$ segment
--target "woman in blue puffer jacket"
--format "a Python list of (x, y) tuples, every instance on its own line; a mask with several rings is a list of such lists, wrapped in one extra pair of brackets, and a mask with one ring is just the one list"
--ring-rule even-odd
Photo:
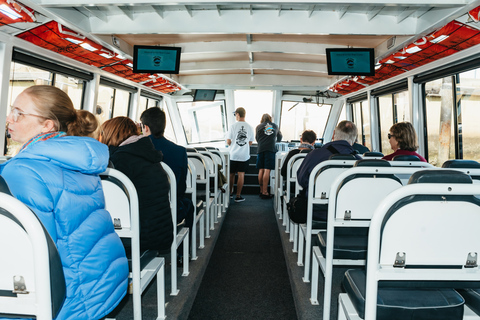
[(16, 156), (0, 166), (0, 172), (7, 182), (13, 195), (33, 209), (48, 231), (58, 249), (62, 262), (67, 290), (65, 302), (55, 319), (100, 319), (112, 311), (126, 294), (128, 275), (128, 265), (123, 246), (115, 232), (110, 215), (104, 208), (105, 204), (103, 192), (98, 174), (106, 169), (109, 157), (108, 148), (92, 138), (75, 136), (82, 135), (81, 117), (77, 117), (77, 112), (67, 94), (54, 86), (32, 86), (24, 91), (17, 97), (7, 118), (9, 134), (13, 140), (24, 144)]

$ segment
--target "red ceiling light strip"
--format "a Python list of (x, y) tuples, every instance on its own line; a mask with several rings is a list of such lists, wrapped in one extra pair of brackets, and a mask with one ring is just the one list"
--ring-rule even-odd
[[(147, 81), (151, 79), (149, 74), (137, 73), (133, 73), (132, 68), (132, 61), (119, 56), (114, 52), (63, 26), (59, 22), (51, 21), (44, 24), (17, 35), (17, 37), (49, 50), (56, 52), (80, 62), (102, 69), (106, 71), (124, 78), (138, 83)], [(168, 80), (159, 77), (171, 85), (164, 90), (153, 86), (159, 83), (145, 84), (145, 85), (163, 93), (168, 93), (181, 90), (180, 85)]]
[[(329, 89), (343, 95), (354, 92), (362, 88), (358, 86), (352, 86), (350, 82), (357, 82), (364, 85), (372, 85), (418, 67), (458, 52), (476, 45), (480, 43), (480, 30), (474, 28), (454, 20), (438, 30), (412, 43), (401, 50), (379, 61), (379, 63), (376, 67), (375, 76), (359, 77), (350, 77), (334, 84)], [(469, 12), (469, 14), (479, 14), (480, 7)]]

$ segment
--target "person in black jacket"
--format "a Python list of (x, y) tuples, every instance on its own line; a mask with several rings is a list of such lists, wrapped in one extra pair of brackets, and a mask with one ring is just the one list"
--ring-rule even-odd
[(173, 226), (168, 195), (170, 188), (168, 177), (160, 163), (163, 158), (162, 152), (156, 150), (151, 140), (147, 136), (138, 135), (138, 130), (134, 121), (127, 117), (116, 117), (104, 122), (101, 128), (99, 140), (109, 147), (110, 158), (115, 168), (125, 174), (133, 183), (138, 193), (140, 222), (140, 244), (142, 252), (148, 249), (156, 250), (160, 253), (168, 253), (173, 240)]

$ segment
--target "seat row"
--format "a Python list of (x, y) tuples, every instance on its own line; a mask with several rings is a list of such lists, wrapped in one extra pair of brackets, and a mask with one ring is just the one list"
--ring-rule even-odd
[[(33, 315), (40, 319), (53, 319), (60, 309), (65, 296), (65, 283), (60, 259), (54, 244), (43, 226), (30, 209), (11, 195), (5, 182), (0, 179), (0, 195), (2, 206), (0, 210), (0, 253), (3, 260), (0, 275), (0, 315)], [(150, 282), (157, 277), (157, 319), (165, 319), (165, 261), (163, 257), (158, 257), (156, 252), (148, 251), (140, 254), (140, 238), (138, 198), (134, 185), (122, 172), (109, 167), (101, 176), (105, 196), (106, 208), (110, 213), (117, 234), (122, 238), (127, 238), (131, 241), (130, 280), (129, 290), (133, 295), (133, 319), (142, 319), (141, 297)], [(192, 261), (197, 258), (196, 231), (200, 233), (200, 248), (204, 248), (204, 234), (214, 227), (214, 223), (228, 207), (228, 198), (218, 192), (217, 170), (228, 170), (228, 155), (224, 155), (217, 150), (211, 150), (193, 155), (189, 154), (189, 165), (187, 177), (187, 193), (191, 195), (193, 203), (198, 203), (195, 207), (191, 254)], [(174, 240), (171, 247), (171, 295), (178, 295), (176, 256), (177, 249), (183, 242), (183, 256), (189, 257), (189, 228), (178, 228), (174, 223)], [(169, 197), (172, 216), (172, 221), (176, 222), (176, 186), (175, 175), (167, 165), (162, 163), (170, 181), (170, 192)], [(203, 201), (197, 201), (197, 187), (203, 183), (208, 185)], [(185, 258), (183, 265), (183, 277), (189, 274), (189, 259)], [(207, 209), (209, 219), (205, 227), (204, 223), (204, 213)], [(211, 181), (214, 188), (208, 187)]]
[[(294, 251), (297, 247), (295, 241), (299, 241), (298, 252), (298, 264), (302, 265), (303, 260), (302, 256), (303, 250), (302, 245), (305, 241), (305, 269), (303, 280), (308, 283), (310, 273), (311, 235), (317, 233), (321, 246), (313, 248), (311, 303), (317, 305), (318, 273), (319, 265), (325, 277), (324, 292), (324, 319), (328, 319), (330, 315), (330, 305), (333, 265), (342, 264), (365, 265), (368, 229), (372, 215), (380, 201), (407, 183), (410, 176), (425, 167), (432, 169), (428, 164), (409, 161), (394, 162), (378, 161), (362, 161), (332, 159), (321, 163), (313, 170), (310, 177), (308, 195), (308, 215), (307, 224), (298, 226), (289, 221), (284, 205), (292, 194), (288, 191), (292, 190), (292, 169), (298, 168), (298, 162), (303, 160), (304, 155), (297, 155), (289, 161), (285, 190), (280, 185), (276, 186), (277, 195), (276, 208), (280, 218), (284, 220), (284, 225), (290, 225), (290, 231), (300, 230), (301, 241), (294, 237)], [(328, 227), (319, 230), (312, 228), (312, 214), (314, 205), (327, 207), (328, 213)], [(474, 177), (478, 176), (476, 167), (464, 169), (457, 168), (461, 166), (472, 166), (471, 162), (463, 161), (460, 166), (458, 161), (449, 161), (445, 166), (454, 167), (467, 173)], [(281, 163), (281, 156), (277, 156), (277, 165)], [(282, 178), (278, 177), (277, 182), (281, 182)], [(298, 184), (295, 189), (298, 193)]]

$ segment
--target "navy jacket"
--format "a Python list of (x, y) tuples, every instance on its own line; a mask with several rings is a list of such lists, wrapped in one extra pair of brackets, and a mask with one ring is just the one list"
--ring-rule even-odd
[(163, 162), (167, 164), (171, 168), (175, 175), (177, 183), (177, 197), (178, 199), (182, 198), (185, 194), (186, 186), (186, 176), (188, 168), (188, 160), (186, 150), (187, 149), (174, 143), (168, 140), (164, 137), (156, 138), (152, 135), (149, 136), (155, 148), (163, 153)]
[[(308, 189), (308, 183), (310, 174), (315, 166), (321, 162), (327, 160), (333, 153), (329, 150), (329, 146), (333, 146), (340, 154), (353, 154), (355, 150), (353, 148), (346, 140), (339, 140), (330, 142), (322, 146), (322, 148), (316, 149), (312, 151), (307, 155), (297, 171), (297, 179), (300, 185), (306, 190)], [(357, 155), (354, 156), (358, 159), (361, 159), (361, 157)]]

